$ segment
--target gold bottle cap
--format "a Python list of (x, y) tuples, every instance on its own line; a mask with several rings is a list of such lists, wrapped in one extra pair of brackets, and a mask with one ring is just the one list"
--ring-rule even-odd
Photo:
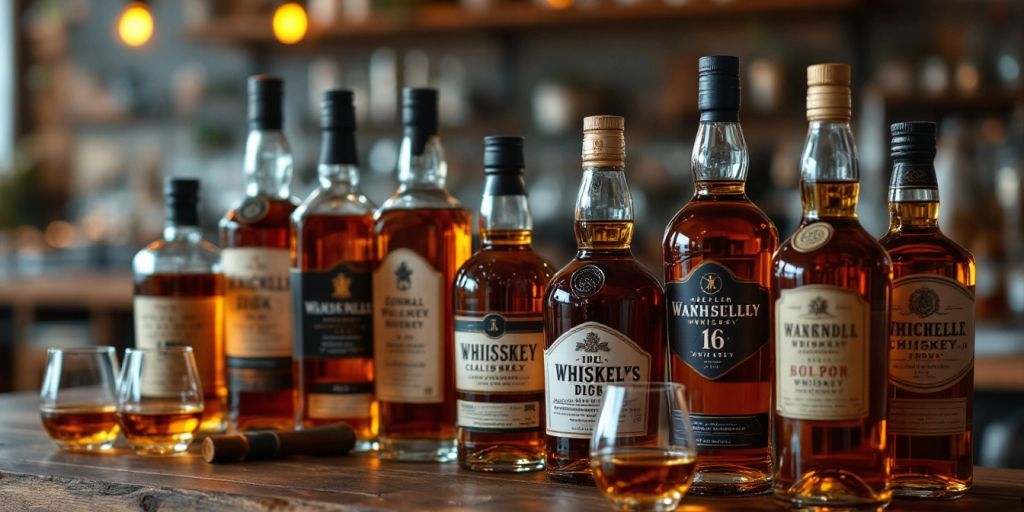
[(599, 115), (584, 118), (584, 135), (582, 157), (584, 167), (624, 167), (625, 153), (624, 130), (624, 118), (619, 116)]
[(851, 117), (851, 94), (850, 90), (851, 76), (850, 66), (846, 64), (830, 63), (812, 65), (807, 68), (807, 120), (812, 121), (849, 121)]

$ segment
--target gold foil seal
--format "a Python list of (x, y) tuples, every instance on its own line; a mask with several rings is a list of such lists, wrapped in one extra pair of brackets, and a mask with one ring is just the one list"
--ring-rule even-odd
[(599, 115), (584, 118), (584, 135), (582, 155), (583, 165), (587, 167), (624, 167), (625, 155), (624, 126), (624, 118), (619, 116)]
[(807, 120), (812, 121), (849, 121), (851, 117), (851, 94), (850, 89), (851, 77), (850, 66), (846, 64), (830, 63), (812, 65), (807, 68)]

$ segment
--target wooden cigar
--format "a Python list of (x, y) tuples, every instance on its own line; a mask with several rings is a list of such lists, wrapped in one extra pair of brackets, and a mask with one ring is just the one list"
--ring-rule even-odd
[(346, 455), (355, 445), (355, 432), (348, 424), (340, 423), (313, 428), (293, 431), (269, 431), (227, 435), (210, 436), (203, 440), (202, 453), (204, 460), (209, 463), (219, 463), (282, 458), (297, 455), (320, 456)]

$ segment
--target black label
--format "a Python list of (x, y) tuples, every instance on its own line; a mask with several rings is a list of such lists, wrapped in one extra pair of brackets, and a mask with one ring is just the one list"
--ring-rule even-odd
[(268, 392), (288, 390), (292, 389), (292, 358), (255, 358), (227, 357), (228, 387), (233, 392)]
[(340, 264), (327, 272), (302, 272), (295, 269), (291, 271), (294, 325), (295, 352), (297, 357), (332, 358), (373, 357), (373, 345), (372, 272), (356, 272)]
[(307, 387), (307, 391), (311, 394), (372, 394), (374, 391), (374, 384), (370, 382), (368, 383), (319, 383), (313, 384)]
[(709, 449), (747, 449), (766, 448), (769, 443), (768, 434), (769, 430), (768, 426), (769, 418), (768, 412), (763, 414), (731, 416), (691, 414), (690, 418), (698, 448)]
[(666, 289), (669, 305), (669, 330), (671, 350), (703, 378), (714, 380), (724, 375), (762, 348), (769, 340), (769, 292), (754, 281), (740, 281), (725, 267), (714, 262), (705, 262), (696, 268), (685, 280), (668, 283)]

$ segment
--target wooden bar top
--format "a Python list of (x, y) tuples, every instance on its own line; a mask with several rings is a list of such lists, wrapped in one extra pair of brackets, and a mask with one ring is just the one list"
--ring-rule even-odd
[[(549, 482), (542, 472), (514, 475), (472, 473), (458, 468), (456, 464), (382, 462), (369, 455), (210, 465), (201, 460), (196, 449), (182, 457), (155, 459), (136, 456), (124, 449), (101, 455), (61, 453), (41, 429), (36, 396), (24, 394), (0, 395), (0, 510), (115, 511), (139, 510), (288, 511), (370, 511), (457, 510), (553, 512), (613, 510), (594, 487)], [(974, 489), (968, 497), (952, 502), (895, 500), (889, 510), (992, 510), (1002, 512), (1024, 510), (1024, 470), (976, 468)], [(706, 498), (687, 496), (679, 510), (685, 512), (726, 510), (747, 511), (778, 510), (771, 497), (737, 498)]]

